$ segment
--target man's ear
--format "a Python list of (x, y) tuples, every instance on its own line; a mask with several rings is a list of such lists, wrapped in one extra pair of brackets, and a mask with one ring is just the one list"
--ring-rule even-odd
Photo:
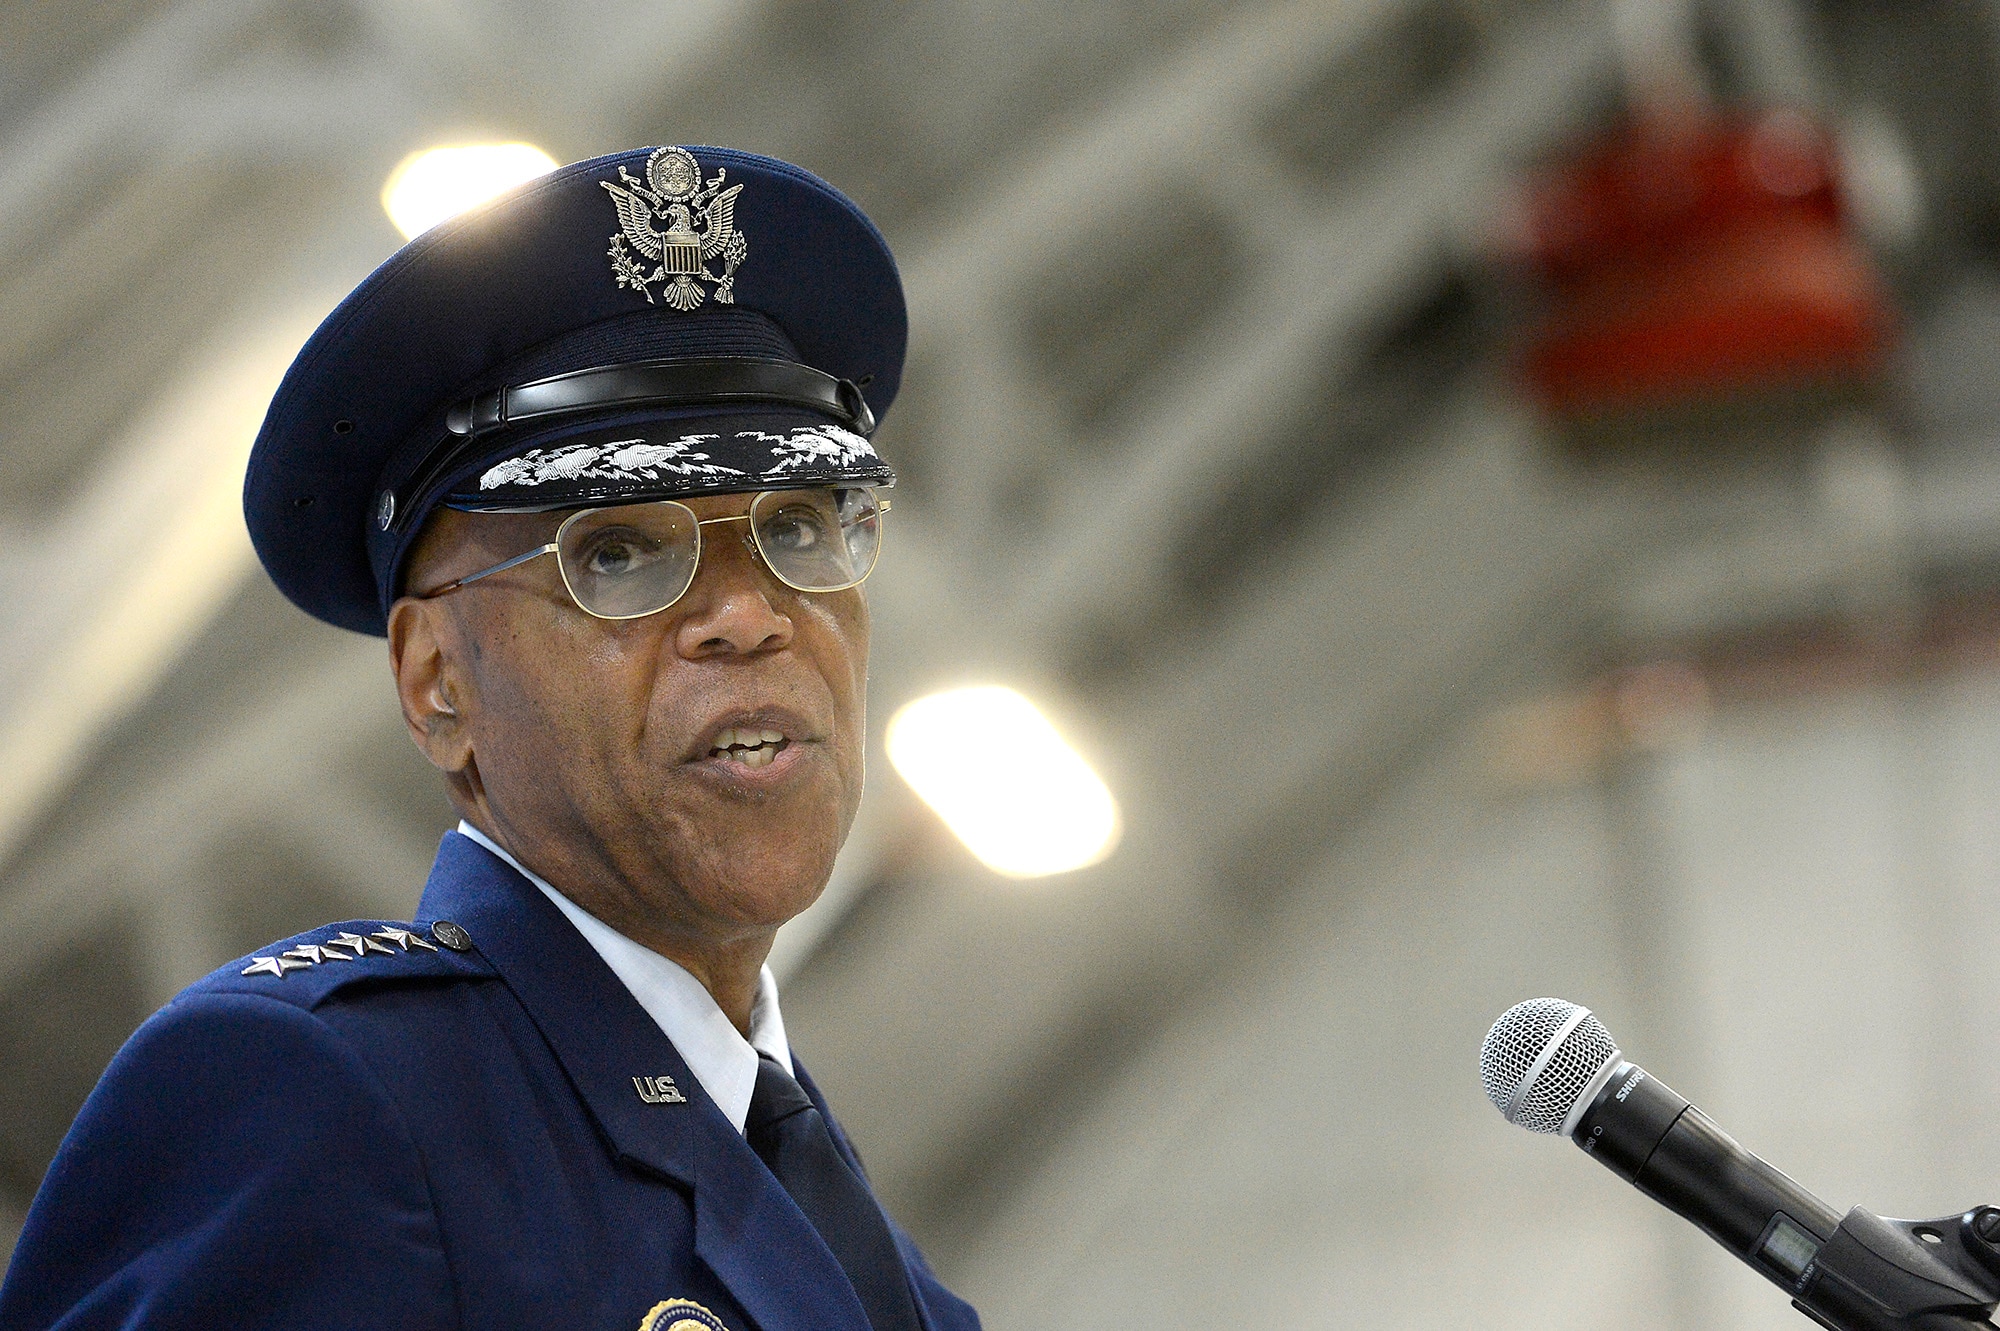
[(402, 713), (413, 740), (433, 765), (451, 775), (464, 772), (473, 758), (470, 729), (460, 711), (469, 691), (458, 652), (459, 637), (449, 612), (437, 603), (404, 597), (391, 606), (387, 627), (391, 663)]

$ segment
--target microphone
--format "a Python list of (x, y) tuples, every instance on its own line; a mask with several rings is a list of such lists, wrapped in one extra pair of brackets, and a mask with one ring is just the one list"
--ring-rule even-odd
[(1565, 1135), (1612, 1171), (1687, 1220), (1792, 1296), (1794, 1306), (1833, 1331), (1993, 1330), (1987, 1321), (2000, 1297), (2000, 1209), (1984, 1207), (1932, 1222), (1888, 1220), (1856, 1207), (1845, 1216), (1741, 1146), (1691, 1103), (1627, 1059), (1597, 1016), (1575, 1003), (1544, 997), (1517, 1004), (1495, 1021), (1481, 1048), (1481, 1078), (1487, 1096), (1509, 1121), (1534, 1132)]

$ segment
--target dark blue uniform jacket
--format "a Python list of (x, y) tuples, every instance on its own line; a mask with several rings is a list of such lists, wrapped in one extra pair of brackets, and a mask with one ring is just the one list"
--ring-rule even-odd
[[(30, 1212), (0, 1297), (0, 1328), (499, 1328), (636, 1331), (662, 1301), (689, 1300), (727, 1331), (870, 1331), (864, 1312), (837, 1261), (798, 1208), (702, 1089), (668, 1039), (568, 921), (530, 882), (458, 833), (445, 837), (412, 931), (429, 941), (431, 921), (455, 921), (473, 942), (465, 951), (400, 944), (381, 921), (334, 925), (276, 946), (321, 945), (342, 934), (378, 940), (358, 958), (245, 976), (246, 958), (193, 985), (147, 1022), (116, 1057), (63, 1143)], [(927, 1331), (978, 1331), (977, 1314), (940, 1284), (907, 1236), (895, 1231)], [(669, 1076), (685, 1101), (656, 1103)], [(824, 1113), (824, 1100), (801, 1071), (800, 1080)], [(684, 1314), (656, 1317), (662, 1331)]]

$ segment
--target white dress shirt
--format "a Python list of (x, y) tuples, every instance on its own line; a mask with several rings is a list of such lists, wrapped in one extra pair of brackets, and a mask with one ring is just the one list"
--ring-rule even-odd
[(494, 853), (528, 879), (563, 912), (675, 1046), (702, 1087), (739, 1132), (743, 1131), (755, 1083), (760, 1051), (794, 1072), (781, 1013), (776, 982), (768, 966), (762, 968), (759, 991), (752, 1008), (750, 1038), (746, 1042), (703, 985), (683, 967), (617, 932), (574, 903), (477, 828), (462, 820), (456, 830)]

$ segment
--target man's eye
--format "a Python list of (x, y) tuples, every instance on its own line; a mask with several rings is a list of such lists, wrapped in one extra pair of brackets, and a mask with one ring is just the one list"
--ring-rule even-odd
[(618, 576), (632, 571), (649, 561), (650, 555), (647, 544), (628, 533), (611, 532), (598, 535), (585, 550), (583, 564), (588, 572), (602, 576)]
[(770, 516), (765, 525), (764, 534), (766, 541), (788, 551), (804, 554), (815, 552), (828, 538), (828, 524), (825, 516), (812, 509), (800, 507), (784, 509)]

